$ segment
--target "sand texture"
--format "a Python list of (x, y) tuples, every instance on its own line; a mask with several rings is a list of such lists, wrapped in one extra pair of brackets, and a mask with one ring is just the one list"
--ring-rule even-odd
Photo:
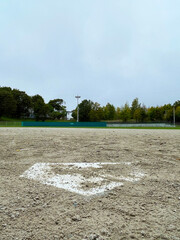
[[(0, 128), (0, 239), (7, 240), (15, 239), (20, 240), (56, 240), (60, 239), (69, 240), (104, 240), (108, 239), (113, 240), (143, 239), (160, 240), (180, 240), (180, 130), (153, 130), (115, 129), (31, 128)], [(43, 174), (38, 172), (35, 177), (27, 172), (34, 166), (46, 166), (43, 170)]]

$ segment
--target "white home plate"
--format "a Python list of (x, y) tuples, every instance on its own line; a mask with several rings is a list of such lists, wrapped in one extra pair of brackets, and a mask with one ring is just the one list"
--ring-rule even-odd
[(37, 163), (35, 164), (21, 175), (20, 177), (31, 179), (38, 181), (44, 184), (50, 185), (76, 193), (88, 196), (102, 193), (108, 190), (111, 190), (116, 187), (122, 186), (126, 181), (130, 182), (138, 181), (145, 175), (135, 167), (133, 170), (130, 162), (115, 163), (110, 163), (104, 162), (106, 163)]

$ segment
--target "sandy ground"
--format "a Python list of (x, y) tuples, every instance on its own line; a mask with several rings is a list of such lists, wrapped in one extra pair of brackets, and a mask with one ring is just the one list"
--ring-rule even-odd
[[(50, 128), (0, 128), (0, 239), (18, 239), (23, 240), (37, 239), (41, 240), (46, 239), (75, 239), (99, 240), (105, 239), (120, 240), (133, 239), (180, 240), (180, 130), (138, 130), (116, 129), (72, 129)], [(101, 169), (67, 169), (63, 172), (59, 165), (52, 167), (54, 174), (77, 174), (81, 172), (85, 178), (89, 175), (98, 176), (104, 174), (111, 177), (104, 179), (103, 185), (121, 176), (123, 185), (110, 190), (106, 189), (104, 193), (88, 196), (75, 193), (67, 190), (44, 184), (38, 181), (19, 176), (36, 163), (78, 163), (76, 162), (95, 163), (117, 163), (121, 165), (106, 165)], [(128, 178), (134, 170), (145, 173), (139, 181), (127, 181), (122, 179)], [(99, 187), (100, 183), (95, 184), (91, 183), (82, 183), (82, 189)]]

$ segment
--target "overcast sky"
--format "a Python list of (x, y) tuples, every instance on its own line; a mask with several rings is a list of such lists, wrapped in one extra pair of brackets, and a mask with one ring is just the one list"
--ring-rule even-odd
[(140, 102), (148, 106), (155, 106), (174, 102), (180, 98), (180, 0), (174, 0), (25, 0), (6, 0), (0, 2), (0, 86), (8, 86), (24, 91), (29, 95), (40, 94), (47, 102), (51, 99), (62, 98), (66, 101), (67, 109), (72, 111), (76, 106), (75, 95), (79, 94), (82, 100), (87, 98), (104, 106), (109, 102), (117, 107), (123, 105), (127, 102), (131, 103), (134, 98), (138, 97)]

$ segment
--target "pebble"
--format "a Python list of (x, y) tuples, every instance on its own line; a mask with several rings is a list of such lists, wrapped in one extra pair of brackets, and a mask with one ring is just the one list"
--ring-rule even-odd
[(167, 229), (169, 231), (176, 230), (176, 227), (174, 225), (170, 225)]
[(59, 236), (57, 235), (55, 235), (53, 236), (54, 240), (59, 240)]
[(59, 239), (64, 238), (65, 234), (64, 236), (64, 233), (60, 233), (60, 235), (58, 236), (61, 238)]
[(99, 235), (95, 234), (91, 234), (89, 237), (89, 240), (98, 240)]
[(146, 235), (144, 231), (141, 231), (141, 235), (144, 236)]
[(133, 235), (130, 235), (131, 240), (132, 239), (133, 239), (137, 238)]
[(14, 215), (17, 217), (21, 214), (18, 212)]
[(110, 220), (106, 223), (109, 225), (113, 225), (115, 223), (111, 220)]
[[(6, 210), (8, 208), (4, 207), (0, 207), (0, 210)], [(179, 197), (179, 199), (180, 199), (180, 198)]]
[(131, 218), (132, 217), (133, 217), (137, 216), (133, 213), (130, 213)]
[(24, 213), (25, 209), (26, 208), (18, 208), (14, 210), (17, 211), (23, 211)]
[(107, 229), (103, 228), (104, 229), (101, 229), (100, 233), (105, 236), (109, 236), (109, 233)]
[(77, 216), (73, 216), (72, 219), (74, 221), (81, 221), (81, 219), (79, 215), (75, 215)]

